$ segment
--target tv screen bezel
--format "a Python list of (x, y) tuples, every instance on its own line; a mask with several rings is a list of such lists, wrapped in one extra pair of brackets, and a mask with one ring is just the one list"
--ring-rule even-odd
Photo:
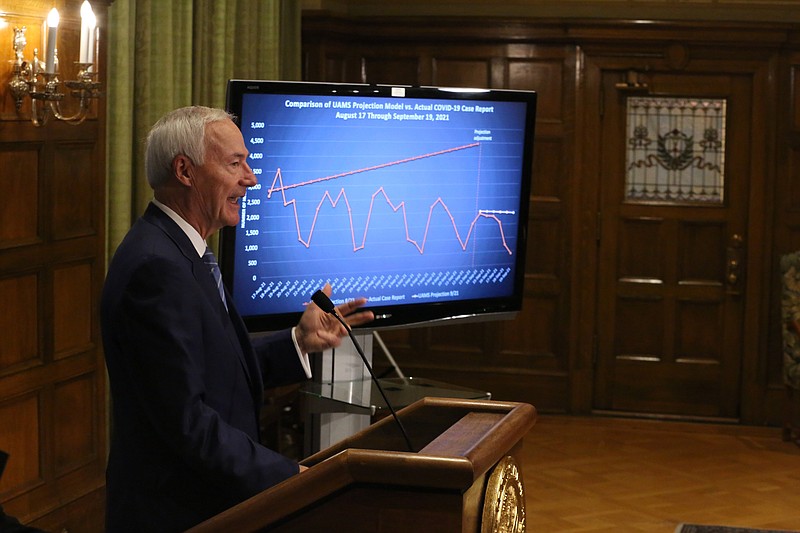
[[(364, 330), (403, 328), (471, 321), (513, 319), (521, 309), (524, 294), (527, 230), (532, 174), (537, 95), (534, 91), (426, 86), (385, 85), (322, 82), (307, 82), (231, 79), (228, 83), (226, 98), (226, 110), (233, 115), (237, 126), (241, 127), (243, 95), (250, 93), (321, 96), (370, 97), (402, 97), (410, 99), (439, 99), (444, 100), (526, 102), (525, 129), (520, 188), (519, 216), (516, 236), (517, 248), (512, 295), (503, 297), (384, 306), (375, 307), (376, 320), (360, 328)], [(302, 311), (271, 314), (243, 315), (243, 320), (251, 333), (275, 331), (296, 325), (302, 315)], [(234, 250), (238, 225), (221, 229), (219, 261), (225, 284), (231, 290), (234, 273)], [(336, 297), (336, 287), (332, 288)]]

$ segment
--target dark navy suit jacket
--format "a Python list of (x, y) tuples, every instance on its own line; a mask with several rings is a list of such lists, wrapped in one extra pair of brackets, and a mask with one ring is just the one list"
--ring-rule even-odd
[(183, 230), (161, 210), (152, 203), (121, 243), (109, 267), (101, 305), (104, 350), (109, 374), (113, 408), (111, 448), (107, 469), (107, 531), (168, 532), (184, 530), (299, 472), (298, 464), (259, 444), (259, 413), (264, 385), (274, 386), (306, 379), (289, 331), (252, 341), (229, 295), (227, 312), (209, 271)]

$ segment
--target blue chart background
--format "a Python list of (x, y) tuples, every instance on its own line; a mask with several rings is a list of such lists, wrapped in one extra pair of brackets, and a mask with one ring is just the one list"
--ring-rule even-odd
[[(334, 287), (334, 302), (365, 295), (372, 306), (436, 302), (510, 295), (513, 285), (523, 160), (525, 107), (524, 103), (305, 96), (245, 95), (241, 120), (242, 134), (251, 153), (250, 165), (258, 175), (259, 185), (248, 191), (241, 223), (236, 232), (234, 297), (243, 315), (301, 311), (313, 292), (328, 280)], [(391, 103), (493, 106), (493, 112), (370, 110), (376, 114), (446, 114), (449, 120), (337, 119), (336, 113), (357, 113), (362, 110), (337, 107), (353, 101)], [(305, 109), (285, 107), (284, 101), (332, 101), (331, 108)], [(285, 206), (280, 190), (269, 195), (270, 188), (280, 188), (279, 173), (285, 187), (311, 181), (315, 183), (285, 190), (286, 201), (296, 200), (297, 218), (291, 205)], [(479, 217), (470, 235), (470, 226), (480, 210), (506, 211), (513, 214), (496, 214), (503, 227), (491, 218)], [(478, 143), (480, 145), (393, 165), (386, 164)], [(476, 141), (477, 130), (490, 130), (491, 140)], [(402, 209), (394, 212), (385, 197), (396, 207), (405, 202), (405, 219)], [(433, 208), (426, 236), (429, 214), (437, 198), (442, 201)], [(323, 180), (346, 172), (350, 175)], [(443, 206), (449, 209), (454, 225)]]

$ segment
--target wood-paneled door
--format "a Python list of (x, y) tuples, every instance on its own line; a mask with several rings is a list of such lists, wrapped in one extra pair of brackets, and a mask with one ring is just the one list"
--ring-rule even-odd
[[(625, 85), (630, 79), (628, 73), (608, 70), (602, 73), (598, 238), (596, 336), (593, 408), (600, 410), (736, 419), (740, 413), (740, 385), (746, 276), (748, 184), (750, 180), (751, 134), (753, 82), (751, 76), (732, 74), (695, 74), (684, 72), (650, 72), (641, 77), (643, 86)], [(633, 160), (627, 153), (632, 138), (626, 118), (632, 99), (643, 94), (648, 95), (722, 101), (727, 109), (724, 125), (724, 179), (721, 201), (698, 201), (655, 194), (646, 199), (631, 193), (627, 171)], [(676, 127), (673, 139), (663, 139), (662, 159), (652, 156), (648, 164), (689, 164), (689, 156), (701, 153), (700, 142), (713, 139), (683, 137)], [(641, 132), (654, 138), (657, 132)]]

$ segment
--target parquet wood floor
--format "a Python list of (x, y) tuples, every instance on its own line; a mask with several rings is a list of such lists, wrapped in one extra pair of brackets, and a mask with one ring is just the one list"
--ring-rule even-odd
[(593, 532), (629, 532), (670, 533), (682, 522), (761, 528), (800, 530), (800, 447), (781, 440), (780, 428), (772, 428), (603, 417), (583, 417), (540, 415), (531, 432), (525, 437), (521, 459), (525, 491), (528, 531), (552, 533)]

